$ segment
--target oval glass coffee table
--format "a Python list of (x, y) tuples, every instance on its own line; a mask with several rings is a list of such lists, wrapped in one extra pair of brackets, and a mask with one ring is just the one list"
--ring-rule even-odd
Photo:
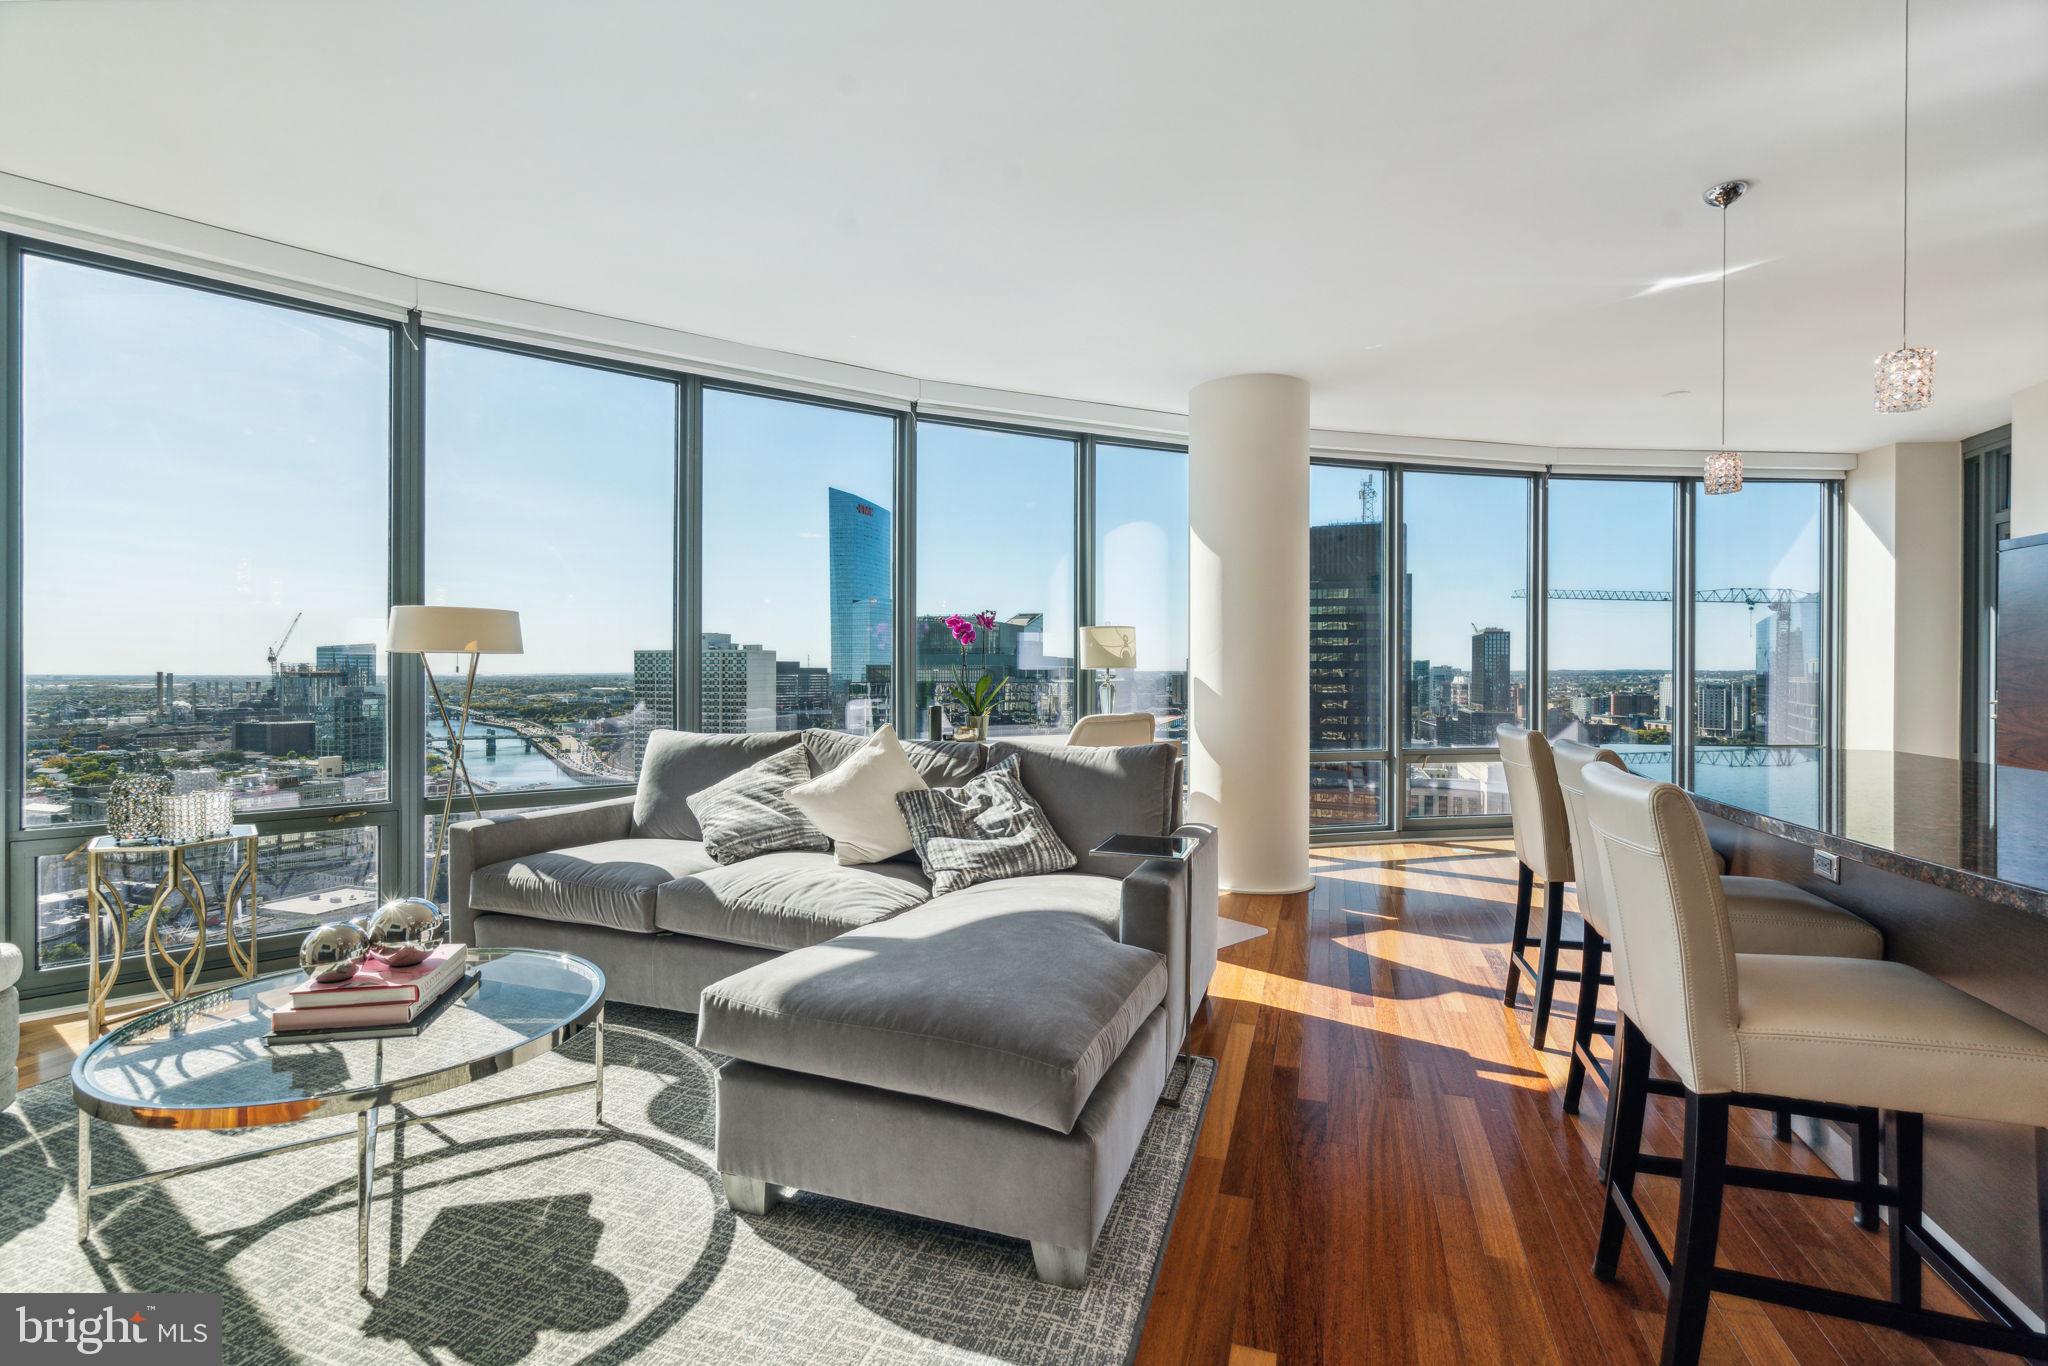
[(368, 1286), (369, 1218), (374, 1191), (379, 1111), (465, 1085), (543, 1056), (588, 1028), (596, 1036), (593, 1080), (382, 1122), (388, 1128), (588, 1090), (594, 1093), (594, 1124), (602, 1124), (604, 975), (595, 965), (571, 955), (520, 949), (471, 949), (467, 981), (450, 989), (458, 998), (429, 1007), (417, 1036), (324, 1043), (272, 1042), (268, 1019), (303, 977), (296, 969), (240, 981), (148, 1012), (103, 1035), (73, 1064), (71, 1085), (78, 1110), (78, 1238), (89, 1239), (91, 1197), (274, 1155), (347, 1140), (347, 1130), (92, 1186), (90, 1120), (157, 1129), (250, 1129), (355, 1114), (358, 1288)]

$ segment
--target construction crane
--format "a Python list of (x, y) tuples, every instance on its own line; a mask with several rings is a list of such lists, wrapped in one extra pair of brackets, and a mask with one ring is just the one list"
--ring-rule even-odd
[(267, 662), (275, 690), (277, 677), (279, 672), (279, 657), (295, 630), (303, 615), (302, 611), (296, 614), (281, 637), (267, 650)]
[[(1786, 605), (1818, 601), (1819, 593), (1792, 589), (1773, 589), (1746, 587), (1704, 588), (1695, 591), (1694, 598), (1697, 603), (1741, 604), (1751, 608)], [(1671, 602), (1673, 596), (1671, 590), (1596, 588), (1551, 588), (1546, 596), (1554, 601)], [(1515, 589), (1511, 596), (1517, 599), (1526, 598), (1526, 589)]]

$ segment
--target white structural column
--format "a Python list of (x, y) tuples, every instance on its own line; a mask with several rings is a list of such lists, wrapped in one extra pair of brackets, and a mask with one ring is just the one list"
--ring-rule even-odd
[(1192, 390), (1189, 409), (1190, 623), (1190, 816), (1219, 830), (1221, 883), (1226, 890), (1256, 893), (1298, 892), (1311, 886), (1308, 850), (1308, 384), (1286, 375), (1252, 374), (1217, 379)]

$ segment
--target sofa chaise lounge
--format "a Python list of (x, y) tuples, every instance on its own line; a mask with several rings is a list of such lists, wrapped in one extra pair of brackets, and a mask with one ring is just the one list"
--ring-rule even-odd
[[(786, 1188), (799, 1188), (1030, 1240), (1041, 1279), (1076, 1287), (1216, 965), (1217, 871), (1213, 829), (1181, 823), (1178, 753), (1170, 743), (1094, 749), (1014, 743), (904, 742), (905, 755), (930, 787), (957, 786), (1013, 754), (1027, 790), (1078, 861), (1071, 871), (991, 880), (935, 897), (914, 854), (871, 865), (839, 865), (830, 852), (777, 852), (722, 865), (708, 856), (687, 797), (770, 755), (800, 743), (815, 774), (847, 761), (861, 739), (829, 731), (716, 736), (664, 731), (651, 736), (635, 795), (599, 803), (462, 822), (451, 826), (450, 900), (453, 937), (482, 946), (522, 946), (578, 953), (607, 972), (610, 999), (698, 1014), (699, 1044), (728, 1058), (718, 1072), (716, 1161), (735, 1208), (766, 1214)], [(1117, 833), (1182, 834), (1197, 841), (1189, 859), (1134, 862), (1088, 852)]]

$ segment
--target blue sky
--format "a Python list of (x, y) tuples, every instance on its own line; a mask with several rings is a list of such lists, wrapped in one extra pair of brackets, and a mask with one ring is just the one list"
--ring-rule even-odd
[[(25, 666), (30, 673), (262, 673), (265, 648), (303, 611), (285, 660), (310, 660), (316, 644), (381, 639), (388, 557), (388, 341), (382, 329), (30, 257), (25, 295)], [(446, 342), (428, 343), (427, 600), (521, 610), (528, 653), (490, 662), (493, 672), (628, 672), (633, 649), (667, 646), (672, 631), (674, 388), (665, 382)], [(713, 390), (705, 399), (705, 626), (822, 666), (830, 655), (825, 489), (835, 485), (891, 505), (892, 424), (882, 416)], [(1063, 440), (926, 423), (919, 435), (918, 611), (1045, 612), (1050, 640), (1071, 639), (1075, 448)], [(1509, 625), (1522, 668), (1526, 479), (1414, 472), (1405, 484), (1417, 656), (1465, 664), (1473, 623)], [(1186, 667), (1186, 469), (1178, 454), (1103, 446), (1098, 461), (1098, 620), (1137, 625), (1141, 668)], [(1663, 486), (1553, 482), (1552, 583), (1558, 586), (1670, 587), (1669, 496)], [(1737, 497), (1700, 500), (1702, 586), (1817, 587), (1819, 498), (1814, 486), (1752, 485)], [(1559, 668), (1668, 667), (1669, 617), (1660, 606), (1555, 604), (1551, 661)], [(1753, 615), (1738, 606), (1700, 609), (1701, 666), (1745, 667), (1753, 654)], [(1358, 476), (1319, 467), (1311, 484), (1311, 521), (1356, 520)]]

